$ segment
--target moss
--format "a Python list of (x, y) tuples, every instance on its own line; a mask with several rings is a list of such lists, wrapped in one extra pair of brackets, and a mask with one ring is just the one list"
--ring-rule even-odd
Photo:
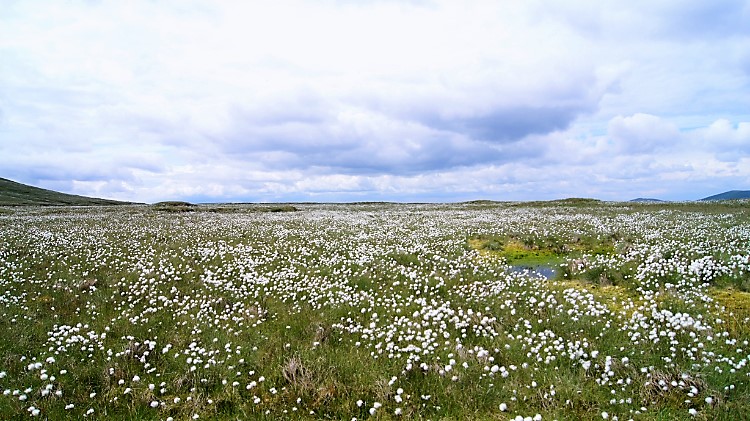
[(552, 249), (542, 248), (535, 249), (524, 244), (519, 241), (510, 241), (505, 244), (500, 253), (510, 264), (525, 265), (552, 264), (561, 261), (563, 256)]
[[(550, 289), (560, 291), (571, 288), (579, 290), (585, 290), (593, 295), (596, 300), (607, 305), (609, 309), (615, 312), (623, 312), (629, 317), (636, 306), (643, 303), (634, 292), (622, 286), (612, 285), (601, 286), (582, 280), (556, 280), (549, 283)], [(630, 309), (626, 311), (624, 303), (632, 303), (637, 304)]]
[(543, 237), (539, 238), (530, 236), (521, 238), (513, 237), (480, 236), (467, 239), (467, 244), (469, 248), (479, 251), (482, 255), (492, 255), (504, 258), (509, 264), (516, 265), (531, 266), (546, 265), (550, 266), (559, 264), (568, 256), (586, 253), (593, 254), (608, 254), (614, 252), (614, 247), (610, 239), (602, 240), (576, 238), (570, 241), (565, 241), (551, 237)]
[(732, 288), (727, 288), (725, 289), (711, 289), (709, 292), (712, 297), (729, 311), (744, 315), (744, 317), (750, 317), (750, 292), (739, 291)]
[(709, 291), (710, 296), (716, 300), (725, 310), (721, 313), (721, 317), (726, 321), (729, 333), (740, 335), (750, 335), (750, 325), (747, 324), (750, 319), (750, 292), (739, 291), (733, 288), (711, 288)]

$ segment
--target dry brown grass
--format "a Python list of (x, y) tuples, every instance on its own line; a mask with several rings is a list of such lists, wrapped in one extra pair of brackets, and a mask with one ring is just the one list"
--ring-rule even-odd
[(314, 383), (312, 371), (307, 368), (299, 356), (291, 356), (282, 366), (282, 375), (291, 387), (291, 388), (299, 393), (307, 394), (313, 392), (316, 388)]

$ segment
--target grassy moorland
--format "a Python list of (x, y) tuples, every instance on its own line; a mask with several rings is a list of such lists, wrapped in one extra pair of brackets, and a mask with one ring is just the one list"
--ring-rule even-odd
[[(0, 418), (143, 420), (224, 419), (587, 419), (737, 420), (750, 414), (750, 206), (745, 202), (670, 204), (607, 203), (575, 200), (531, 204), (482, 202), (451, 205), (356, 204), (258, 208), (253, 206), (206, 207), (175, 204), (86, 208), (0, 207)], [(549, 264), (558, 268), (555, 279), (546, 279), (532, 272), (509, 270), (514, 263)]]
[(0, 206), (22, 206), (31, 205), (54, 206), (78, 206), (101, 205), (124, 205), (129, 203), (112, 200), (96, 198), (67, 194), (40, 188), (19, 183), (8, 179), (0, 178)]

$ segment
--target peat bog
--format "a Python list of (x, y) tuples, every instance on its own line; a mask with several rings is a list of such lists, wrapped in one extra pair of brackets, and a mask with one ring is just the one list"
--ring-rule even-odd
[[(76, 207), (7, 207), (0, 214), (0, 418), (163, 420), (204, 419), (473, 419), (741, 419), (750, 413), (750, 209), (745, 202), (685, 204), (636, 204), (576, 200), (551, 203), (380, 204), (204, 205), (165, 202), (156, 206)], [(528, 267), (555, 269), (544, 276), (520, 269)]]

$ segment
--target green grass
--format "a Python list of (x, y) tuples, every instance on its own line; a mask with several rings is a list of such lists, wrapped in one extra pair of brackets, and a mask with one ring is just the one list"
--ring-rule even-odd
[(579, 257), (585, 253), (596, 255), (611, 253), (614, 251), (612, 238), (607, 238), (602, 240), (589, 237), (584, 238), (576, 236), (571, 239), (565, 239), (552, 236), (540, 236), (530, 235), (518, 236), (485, 235), (467, 239), (468, 247), (504, 258), (510, 264), (516, 266), (543, 266), (558, 267), (566, 258)]

